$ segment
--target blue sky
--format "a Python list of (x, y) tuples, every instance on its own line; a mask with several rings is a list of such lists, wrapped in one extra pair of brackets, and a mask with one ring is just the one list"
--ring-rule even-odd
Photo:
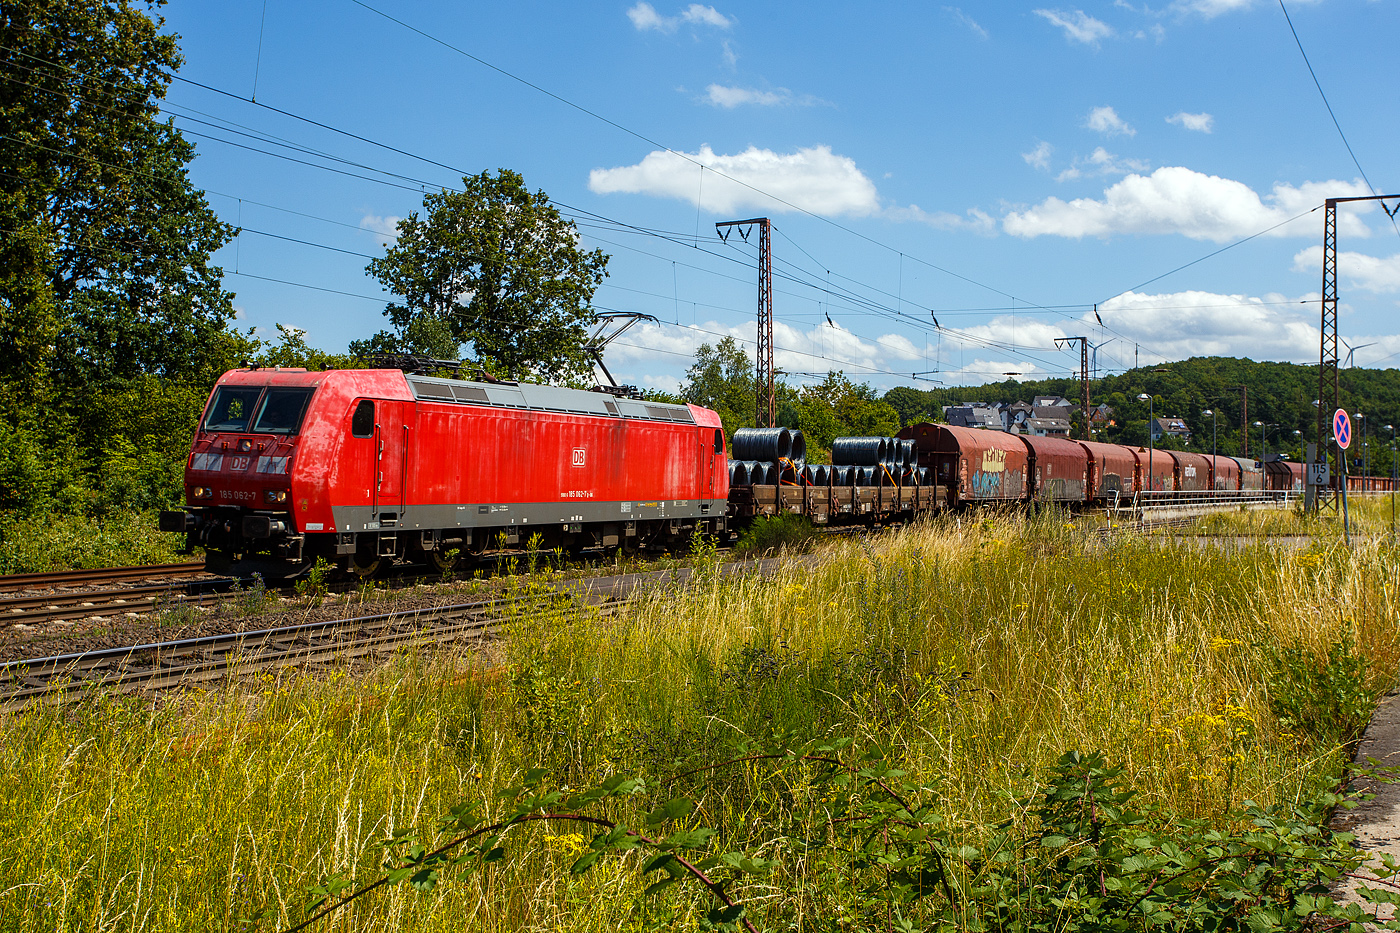
[[(1400, 193), (1400, 105), (1395, 58), (1400, 12), (1394, 0), (1288, 0), (1288, 13), (1357, 161), (1334, 126), (1277, 0), (1173, 0), (1054, 6), (1031, 4), (610, 4), (235, 0), (218, 4), (176, 2), (162, 9), (187, 58), (168, 108), (199, 149), (191, 174), (223, 218), (246, 231), (219, 255), (243, 325), (268, 334), (277, 322), (305, 329), (312, 344), (336, 350), (383, 327), (384, 295), (363, 267), (432, 186), (453, 186), (462, 174), (511, 167), (580, 222), (582, 240), (613, 255), (597, 307), (656, 315), (609, 347), (607, 363), (622, 382), (674, 390), (698, 345), (731, 334), (752, 343), (757, 288), (753, 244), (716, 239), (714, 222), (768, 214), (774, 221), (776, 364), (798, 383), (835, 368), (881, 389), (1063, 375), (1078, 367), (1077, 353), (1055, 350), (1054, 337), (1089, 336), (1101, 372), (1206, 353), (1303, 362), (1317, 360), (1323, 198), (1371, 192)], [(1359, 365), (1400, 366), (1400, 232), (1377, 206), (1341, 211), (1341, 333)]]

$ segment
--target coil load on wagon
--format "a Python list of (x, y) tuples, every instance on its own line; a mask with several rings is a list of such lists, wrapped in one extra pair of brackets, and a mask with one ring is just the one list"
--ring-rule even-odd
[(782, 427), (770, 428), (742, 428), (735, 431), (732, 440), (732, 454), (735, 459), (778, 463), (786, 460), (801, 464), (806, 458), (806, 443), (803, 431)]

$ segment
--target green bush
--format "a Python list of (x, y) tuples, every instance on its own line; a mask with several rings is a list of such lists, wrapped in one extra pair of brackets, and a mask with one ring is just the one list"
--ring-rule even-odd
[(103, 567), (168, 563), (197, 559), (179, 554), (186, 536), (159, 532), (154, 513), (116, 512), (100, 518), (87, 515), (41, 514), (11, 511), (0, 513), (0, 574), (44, 572), (71, 569), (94, 569)]
[(806, 546), (817, 534), (816, 529), (805, 516), (786, 513), (771, 517), (759, 517), (741, 532), (734, 549), (738, 555), (758, 554), (787, 549), (796, 549)]

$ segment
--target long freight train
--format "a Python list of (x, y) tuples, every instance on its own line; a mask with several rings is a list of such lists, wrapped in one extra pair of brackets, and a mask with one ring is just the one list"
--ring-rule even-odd
[(388, 369), (309, 372), (294, 368), (232, 370), (218, 379), (196, 432), (185, 472), (186, 508), (161, 514), (161, 529), (187, 534), (187, 545), (204, 547), (211, 570), (294, 575), (321, 558), (354, 575), (370, 574), (385, 561), (412, 561), (448, 568), (461, 558), (524, 547), (565, 549), (675, 547), (697, 533), (723, 535), (757, 516), (798, 511), (820, 524), (875, 523), (985, 503), (1107, 504), (1138, 493), (1238, 496), (1260, 490), (1301, 488), (1299, 465), (1249, 460), (926, 424), (905, 428), (898, 439), (840, 438), (836, 448), (851, 464), (817, 468), (802, 463), (800, 432), (742, 432), (734, 437), (738, 459), (731, 464), (718, 414), (700, 406), (655, 403), (598, 392), (524, 384), (437, 378)]

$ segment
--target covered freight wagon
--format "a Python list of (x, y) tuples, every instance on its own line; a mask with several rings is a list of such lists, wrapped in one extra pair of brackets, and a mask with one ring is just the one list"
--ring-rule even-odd
[(1132, 449), (1138, 462), (1138, 482), (1141, 489), (1161, 492), (1175, 490), (1176, 465), (1168, 451), (1140, 447)]
[(1240, 490), (1262, 490), (1264, 486), (1264, 477), (1263, 470), (1259, 462), (1246, 458), (1232, 458), (1240, 467)]
[(1233, 458), (1213, 455), (1206, 458), (1212, 463), (1212, 479), (1213, 489), (1217, 491), (1237, 491), (1240, 487), (1240, 478), (1241, 474), (1239, 462)]
[(1265, 471), (1266, 487), (1271, 490), (1302, 492), (1304, 488), (1303, 465), (1300, 463), (1280, 460), (1276, 460), (1265, 463)]
[(1095, 499), (1106, 500), (1112, 499), (1115, 495), (1130, 496), (1135, 488), (1137, 461), (1131, 450), (1119, 445), (1080, 440), (1079, 445), (1088, 453), (1090, 496)]
[(912, 439), (917, 443), (919, 464), (933, 469), (936, 485), (948, 487), (949, 504), (988, 501), (1018, 501), (1027, 498), (1029, 457), (1028, 448), (1018, 437), (998, 431), (977, 430), (932, 423), (925, 423), (903, 429), (898, 436)]
[(1202, 492), (1210, 490), (1212, 481), (1212, 466), (1210, 458), (1201, 454), (1182, 451), (1163, 451), (1170, 456), (1174, 464), (1176, 490), (1184, 492)]
[(1031, 455), (1030, 471), (1033, 478), (1031, 494), (1037, 501), (1084, 502), (1088, 497), (1089, 454), (1080, 443), (1060, 438), (1025, 435), (1015, 435), (1025, 444)]

